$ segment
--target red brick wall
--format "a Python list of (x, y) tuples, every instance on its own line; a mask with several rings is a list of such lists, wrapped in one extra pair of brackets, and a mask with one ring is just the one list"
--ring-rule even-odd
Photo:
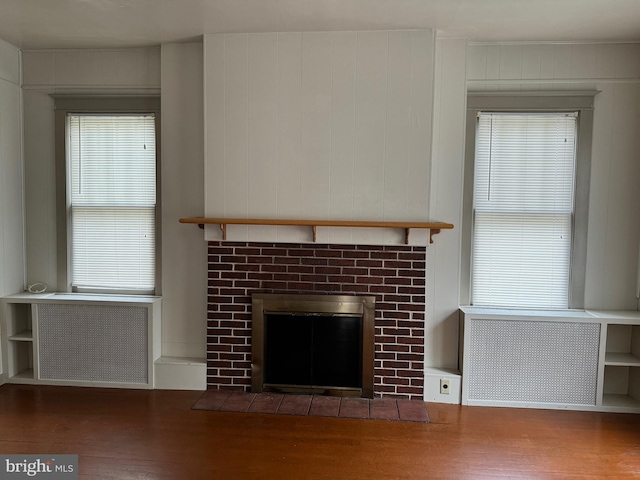
[(208, 242), (208, 281), (207, 384), (209, 389), (234, 388), (249, 391), (251, 382), (251, 293), (353, 294), (376, 295), (374, 396), (389, 396), (401, 398), (422, 399), (424, 382), (425, 247), (405, 246), (365, 246), (309, 244), (275, 244), (236, 242)]

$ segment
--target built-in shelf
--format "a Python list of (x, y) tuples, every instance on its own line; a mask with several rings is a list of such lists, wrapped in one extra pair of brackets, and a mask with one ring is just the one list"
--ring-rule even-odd
[(317, 237), (316, 232), (318, 227), (345, 227), (368, 228), (396, 228), (405, 230), (405, 244), (409, 244), (409, 239), (410, 229), (429, 229), (429, 237), (430, 243), (433, 243), (433, 236), (439, 233), (443, 229), (450, 229), (455, 228), (453, 224), (442, 222), (401, 222), (379, 221), (354, 221), (332, 220), (301, 220), (279, 219), (258, 219), (224, 218), (189, 217), (179, 219), (180, 223), (191, 224), (196, 224), (203, 228), (205, 224), (219, 225), (223, 236), (223, 240), (226, 240), (226, 229), (227, 225), (258, 225), (281, 226), (307, 226), (312, 227), (313, 233), (313, 241), (316, 242)]
[[(462, 306), (461, 310), (462, 354), (462, 404), (468, 405), (561, 408), (613, 412), (640, 413), (640, 312), (634, 311), (555, 310), (545, 311), (533, 311)], [(546, 347), (543, 342), (553, 338), (551, 346), (562, 345), (562, 349)], [(524, 362), (529, 366), (524, 375), (516, 367)], [(437, 390), (439, 386), (434, 380), (431, 390)], [(510, 367), (514, 381), (504, 381), (511, 374)], [(500, 389), (493, 388), (498, 382), (502, 383)], [(504, 345), (511, 345), (508, 351), (504, 349)]]
[(33, 381), (34, 379), (34, 373), (33, 369), (27, 369), (22, 371), (11, 377), (12, 380), (19, 381)]
[(617, 312), (610, 316), (610, 320), (606, 326), (604, 361), (602, 384), (603, 393), (602, 398), (602, 406), (609, 411), (640, 411), (640, 312)]
[(160, 356), (155, 362), (156, 365), (206, 365), (206, 358), (186, 357)]
[(636, 411), (640, 409), (640, 401), (628, 395), (622, 394), (603, 394), (602, 405), (604, 407), (619, 409), (632, 409)]
[(153, 296), (124, 296), (47, 293), (35, 294), (20, 293), (0, 298), (1, 346), (3, 373), (6, 382), (24, 384), (76, 385), (125, 388), (154, 388), (154, 361), (159, 357), (161, 341), (160, 329), (161, 309), (161, 298)]
[(7, 339), (10, 341), (33, 341), (33, 333), (31, 330), (27, 330), (11, 336)]
[(640, 366), (640, 358), (630, 353), (606, 352), (605, 357), (605, 365), (628, 366)]

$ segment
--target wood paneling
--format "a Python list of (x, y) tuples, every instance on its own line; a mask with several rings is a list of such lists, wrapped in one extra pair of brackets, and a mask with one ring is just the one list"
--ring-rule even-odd
[(249, 36), (248, 81), (248, 131), (256, 133), (248, 136), (247, 158), (259, 158), (260, 162), (253, 162), (248, 165), (247, 177), (248, 189), (247, 193), (248, 197), (247, 210), (255, 212), (262, 217), (277, 208), (277, 202), (276, 189), (272, 189), (270, 195), (261, 195), (263, 184), (277, 185), (278, 178), (277, 159), (278, 137), (278, 44), (276, 36), (267, 34)]
[(640, 462), (637, 452), (640, 447), (640, 416), (635, 415), (458, 406), (428, 403), (427, 407), (432, 423), (428, 424), (349, 419), (196, 411), (190, 409), (201, 393), (174, 391), (129, 391), (87, 388), (3, 385), (0, 390), (0, 450), (5, 454), (78, 454), (80, 479), (125, 478), (189, 479), (336, 479), (368, 480), (372, 478), (435, 479), (505, 479), (510, 478), (565, 479), (637, 478)]
[(457, 309), (459, 304), (460, 276), (460, 246), (462, 230), (455, 222), (462, 224), (462, 204), (464, 160), (464, 123), (466, 103), (465, 65), (467, 42), (463, 39), (437, 39), (436, 69), (434, 105), (432, 177), (430, 188), (429, 214), (431, 218), (452, 218), (456, 228), (442, 233), (427, 250), (427, 313), (425, 353), (425, 365), (458, 369), (458, 320)]
[(54, 289), (57, 283), (56, 234), (56, 193), (55, 176), (53, 99), (45, 91), (24, 90), (23, 97), (25, 123), (24, 136), (26, 224), (27, 283), (42, 282)]
[[(301, 191), (300, 187), (302, 170), (301, 153), (301, 132), (300, 127), (302, 119), (301, 101), (302, 95), (302, 33), (279, 33), (278, 38), (278, 92), (279, 104), (278, 108), (277, 187), (275, 192), (278, 215), (282, 218), (300, 218), (301, 212)], [(304, 231), (291, 232), (291, 229), (278, 229), (277, 239), (285, 241), (299, 242), (303, 237)]]
[(21, 63), (20, 52), (17, 48), (10, 44), (0, 40), (0, 78), (14, 84), (19, 85), (21, 76), (20, 61)]
[(208, 252), (200, 230), (187, 231), (175, 221), (186, 211), (202, 211), (204, 199), (204, 183), (202, 177), (204, 169), (203, 107), (203, 47), (201, 43), (186, 44), (163, 44), (162, 49), (162, 152), (161, 160), (162, 202), (162, 241), (165, 246), (162, 250), (163, 342), (162, 350), (165, 356), (205, 358), (206, 354), (205, 337), (206, 333), (206, 265), (203, 260)]
[(20, 50), (0, 41), (0, 296), (15, 293), (24, 289), (24, 268), (23, 177), (22, 133), (22, 112), (20, 82)]
[[(306, 218), (358, 220), (427, 221), (430, 160), (434, 38), (431, 31), (328, 32), (205, 35), (205, 98), (206, 186), (205, 215), (213, 217), (241, 217), (302, 219)], [(230, 232), (230, 238), (236, 240), (301, 241), (300, 233), (274, 228), (239, 227)], [(378, 231), (330, 231), (321, 233), (320, 241), (341, 241), (371, 243), (395, 243), (398, 235)], [(218, 231), (207, 229), (207, 239), (219, 239)]]
[[(303, 34), (302, 40), (301, 101), (301, 123), (300, 128), (301, 148), (299, 161), (301, 166), (300, 184), (279, 184), (278, 188), (299, 188), (301, 216), (311, 218), (327, 218), (329, 208), (331, 152), (331, 110), (332, 88), (332, 55), (333, 39), (332, 34), (314, 32)], [(252, 164), (258, 159), (251, 159)]]
[(28, 50), (23, 52), (23, 83), (27, 88), (60, 87), (126, 87), (133, 88), (152, 87), (156, 88), (160, 86), (160, 48), (140, 48), (139, 49), (97, 50)]
[(640, 224), (637, 213), (640, 208), (640, 190), (636, 187), (640, 174), (640, 164), (637, 160), (640, 146), (640, 44), (470, 44), (468, 49), (467, 78), (469, 90), (574, 90), (595, 89), (601, 91), (595, 98), (587, 248), (585, 308), (636, 309), (637, 303), (635, 292), (640, 236)]
[(564, 44), (535, 44), (531, 43), (515, 44), (502, 44), (478, 43), (469, 45), (467, 79), (471, 82), (471, 86), (476, 89), (474, 82), (495, 80), (501, 83), (513, 80), (529, 81), (542, 80), (554, 81), (608, 79), (627, 80), (640, 78), (640, 44), (600, 44), (586, 43)]
[[(22, 52), (22, 61), (24, 125), (25, 218), (27, 283), (43, 282), (54, 292), (57, 288), (55, 181), (53, 103), (51, 93), (100, 94), (158, 94), (160, 86), (160, 48), (138, 48), (134, 49), (39, 50)], [(181, 126), (187, 122), (178, 120)]]
[(328, 217), (340, 220), (353, 219), (353, 189), (355, 174), (356, 95), (357, 87), (356, 61), (358, 36), (355, 32), (342, 32), (333, 35), (333, 64), (331, 108), (331, 132), (330, 203)]

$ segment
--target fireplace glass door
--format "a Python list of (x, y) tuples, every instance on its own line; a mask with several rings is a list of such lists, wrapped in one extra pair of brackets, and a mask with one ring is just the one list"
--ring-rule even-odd
[(362, 389), (362, 320), (361, 316), (339, 315), (294, 314), (265, 314), (264, 369), (264, 384), (268, 385), (317, 387), (327, 389), (344, 387)]
[(291, 393), (303, 393), (373, 398), (375, 296), (270, 294), (253, 294), (252, 302), (252, 391), (257, 393), (265, 391)]

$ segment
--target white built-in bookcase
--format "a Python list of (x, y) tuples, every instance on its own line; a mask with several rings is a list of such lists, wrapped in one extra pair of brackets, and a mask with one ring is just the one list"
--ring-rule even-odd
[(503, 406), (640, 413), (640, 312), (626, 311), (532, 311), (461, 307), (461, 342), (460, 361), (462, 373), (462, 405)]
[(154, 388), (154, 362), (160, 357), (161, 339), (161, 297), (58, 294), (46, 294), (18, 294), (1, 298), (0, 303), (4, 380), (10, 383), (89, 386), (128, 388)]

